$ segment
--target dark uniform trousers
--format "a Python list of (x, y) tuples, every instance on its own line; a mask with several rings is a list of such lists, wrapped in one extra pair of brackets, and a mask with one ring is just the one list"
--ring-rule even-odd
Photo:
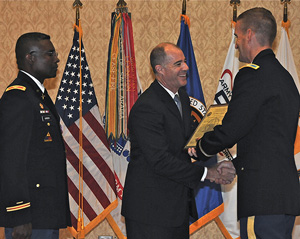
[[(51, 229), (33, 229), (31, 237), (31, 239), (59, 239), (59, 230)], [(12, 239), (12, 228), (5, 228), (5, 238), (8, 239)]]
[(240, 225), (241, 239), (255, 238), (258, 239), (293, 239), (291, 237), (295, 220), (295, 216), (289, 215), (263, 215), (261, 216), (256, 216), (245, 218), (240, 218)]

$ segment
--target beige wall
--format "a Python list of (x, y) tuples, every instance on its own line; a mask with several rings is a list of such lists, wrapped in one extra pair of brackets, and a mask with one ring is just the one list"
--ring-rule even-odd
[[(53, 100), (55, 99), (70, 48), (72, 43), (73, 33), (72, 27), (75, 20), (75, 11), (72, 7), (74, 0), (25, 0), (21, 1), (15, 0), (0, 0), (0, 69), (1, 73), (0, 80), (0, 94), (1, 96), (6, 86), (16, 77), (17, 71), (14, 52), (15, 42), (21, 34), (30, 31), (40, 31), (50, 35), (61, 60), (57, 77), (46, 82), (46, 86)], [(208, 106), (212, 103), (228, 48), (231, 36), (230, 24), (232, 16), (232, 8), (227, 0), (189, 0), (187, 4), (187, 14), (190, 18), (191, 22), (190, 30), (205, 98)], [(126, 0), (132, 16), (137, 66), (137, 70), (144, 90), (153, 80), (149, 62), (149, 55), (152, 48), (159, 43), (163, 41), (177, 42), (180, 28), (181, 0)], [(114, 9), (118, 0), (82, 0), (83, 8), (80, 10), (84, 35), (83, 40), (88, 61), (101, 113), (104, 112), (106, 79), (107, 52), (110, 35), (110, 23), (111, 13)], [(292, 24), (290, 30), (290, 39), (298, 74), (300, 73), (300, 45), (298, 39), (300, 39), (300, 0), (293, 0), (289, 7), (289, 18)], [(259, 6), (265, 7), (272, 11), (280, 27), (283, 16), (283, 5), (280, 4), (280, 0), (241, 0), (241, 4), (238, 8), (238, 13), (252, 7)], [(218, 233), (214, 224), (209, 224), (194, 238), (199, 238), (201, 233), (202, 238), (222, 238)], [(92, 238), (97, 238), (96, 235), (105, 234), (100, 230), (109, 231), (109, 227), (105, 221)], [(278, 28), (278, 34), (274, 46), (276, 50), (280, 37), (280, 28)]]
[[(75, 21), (75, 11), (72, 7), (73, 0), (40, 0), (6, 1), (0, 0), (0, 40), (1, 44), (0, 55), (0, 68), (1, 72), (0, 81), (0, 96), (8, 83), (14, 79), (17, 73), (14, 50), (16, 40), (22, 33), (30, 31), (40, 31), (50, 34), (53, 42), (59, 54), (60, 61), (57, 79), (48, 80), (46, 84), (52, 98), (56, 98), (57, 90), (72, 42), (73, 34), (73, 25)], [(230, 24), (232, 16), (232, 8), (227, 0), (189, 0), (187, 4), (187, 14), (192, 22), (190, 30), (202, 85), (207, 105), (212, 103), (231, 37)], [(129, 9), (132, 14), (137, 69), (143, 88), (147, 88), (153, 79), (149, 62), (149, 55), (152, 48), (157, 44), (163, 41), (170, 41), (176, 43), (179, 35), (180, 28), (181, 0), (127, 0)], [(107, 52), (110, 35), (110, 27), (111, 13), (115, 8), (117, 0), (82, 0), (83, 8), (80, 10), (84, 35), (83, 40), (91, 73), (95, 88), (101, 113), (103, 113), (105, 100)], [(290, 38), (295, 60), (296, 66), (300, 66), (300, 46), (297, 40), (300, 36), (300, 16), (296, 14), (300, 9), (300, 0), (293, 0), (289, 7), (289, 18), (292, 24), (290, 30)], [(283, 5), (280, 4), (280, 0), (263, 0), (259, 1), (249, 0), (241, 0), (241, 4), (238, 8), (238, 13), (255, 6), (262, 6), (271, 9), (280, 27), (283, 13)], [(275, 50), (279, 42), (280, 33), (279, 28), (275, 44)]]

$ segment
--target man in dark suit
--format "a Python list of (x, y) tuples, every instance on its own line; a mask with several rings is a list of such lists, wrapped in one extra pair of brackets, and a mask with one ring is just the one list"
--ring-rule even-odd
[[(227, 183), (233, 180), (235, 173), (231, 162), (225, 162), (220, 165), (215, 165), (208, 169), (192, 164), (189, 156), (184, 147), (192, 132), (192, 123), (189, 97), (183, 88), (186, 84), (188, 67), (183, 53), (179, 47), (170, 43), (162, 43), (153, 49), (150, 56), (151, 63), (156, 79), (151, 85), (139, 98), (131, 110), (128, 124), (131, 146), (131, 159), (128, 167), (123, 195), (122, 214), (125, 218), (128, 239), (184, 239), (189, 238), (189, 213), (195, 215), (192, 210), (194, 203), (193, 190), (204, 178), (214, 181)], [(174, 103), (175, 95), (179, 96), (180, 102)]]
[(27, 239), (31, 238), (38, 239), (59, 238), (59, 228), (64, 228), (70, 225), (70, 216), (67, 183), (65, 150), (60, 125), (60, 120), (52, 101), (44, 88), (43, 83), (46, 78), (52, 78), (56, 76), (58, 59), (57, 54), (49, 36), (41, 33), (26, 33), (19, 38), (16, 45), (16, 55), (19, 72), (18, 76), (7, 88), (0, 101), (0, 206), (0, 226), (5, 227), (6, 238)]
[(229, 104), (228, 111), (223, 120), (222, 125), (215, 127), (214, 131), (205, 134), (198, 144), (197, 155), (203, 154), (207, 156), (212, 155), (232, 146), (237, 142), (237, 157), (234, 162), (238, 177), (238, 218), (240, 219), (241, 239), (248, 238), (251, 233), (262, 239), (287, 239), (291, 237), (295, 216), (300, 214), (300, 186), (294, 159), (294, 144), (299, 114), (299, 94), (293, 79), (283, 66), (277, 60), (271, 48), (276, 35), (276, 22), (271, 12), (263, 8), (254, 8), (243, 13), (238, 17), (235, 29), (236, 41), (236, 48), (239, 52), (239, 61), (250, 63), (241, 68), (235, 79), (232, 98)]

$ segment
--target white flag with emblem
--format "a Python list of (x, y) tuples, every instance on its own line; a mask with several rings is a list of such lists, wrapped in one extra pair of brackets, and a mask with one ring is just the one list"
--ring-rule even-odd
[[(232, 37), (231, 41), (225, 62), (223, 68), (216, 95), (215, 96), (214, 104), (228, 104), (231, 99), (232, 94), (232, 90), (234, 82), (234, 78), (238, 71), (239, 67), (239, 61), (236, 55), (235, 42), (234, 27), (232, 27)], [(223, 231), (224, 235), (228, 235), (228, 239), (229, 237), (228, 232), (232, 238), (237, 238), (240, 236), (239, 229), (239, 224), (237, 220), (237, 176), (232, 183), (228, 185), (221, 185), (223, 199), (224, 205), (224, 211), (219, 217), (222, 223), (227, 231)], [(236, 155), (236, 151), (235, 147), (229, 150), (234, 158)], [(227, 157), (218, 153), (218, 161), (222, 160)], [(223, 226), (219, 228), (224, 228)]]

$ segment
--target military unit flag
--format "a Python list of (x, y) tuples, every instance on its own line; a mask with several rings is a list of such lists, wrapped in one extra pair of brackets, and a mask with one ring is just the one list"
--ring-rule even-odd
[(128, 139), (127, 122), (130, 110), (137, 99), (140, 92), (140, 86), (136, 70), (135, 53), (134, 49), (133, 32), (131, 19), (128, 13), (121, 13), (115, 12), (112, 14), (111, 29), (111, 35), (108, 52), (107, 75), (106, 98), (106, 103), (104, 120), (105, 124), (105, 131), (109, 139), (111, 152), (113, 156), (114, 172), (117, 190), (118, 202), (118, 206), (107, 218), (118, 238), (126, 238), (126, 232), (124, 219), (121, 215), (121, 211), (123, 190), (128, 163), (130, 159), (130, 143)]

